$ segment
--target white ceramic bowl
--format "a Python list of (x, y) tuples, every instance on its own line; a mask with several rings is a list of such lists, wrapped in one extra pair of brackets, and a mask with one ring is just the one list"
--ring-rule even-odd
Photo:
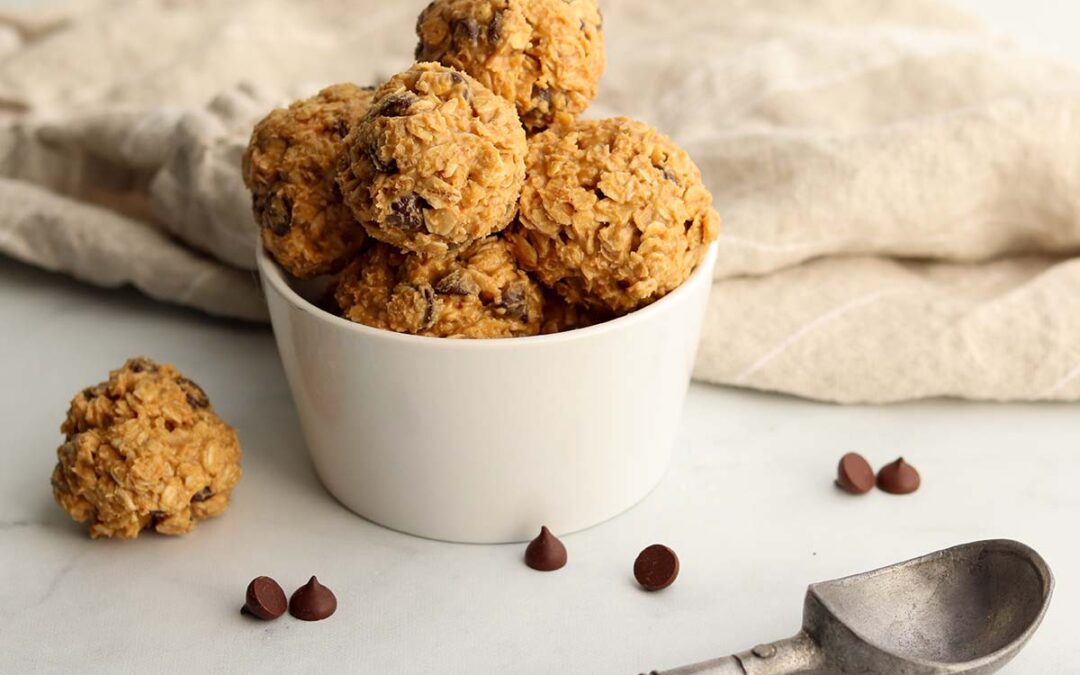
[(311, 288), (288, 277), (260, 247), (257, 258), (278, 346), (314, 465), (323, 483), (345, 506), (366, 518), (393, 529), (435, 539), (483, 543), (521, 541), (534, 537), (543, 523), (556, 532), (569, 532), (595, 525), (626, 510), (647, 495), (663, 477), (670, 460), (694, 360), (716, 258), (716, 245), (686, 283), (663, 299), (635, 313), (592, 327), (549, 336), (490, 340), (460, 340), (410, 336), (363, 326), (322, 311), (301, 296), (315, 297)]

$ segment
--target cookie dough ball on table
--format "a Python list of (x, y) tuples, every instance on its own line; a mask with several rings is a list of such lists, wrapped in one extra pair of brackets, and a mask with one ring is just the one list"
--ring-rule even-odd
[(541, 130), (557, 122), (568, 122), (586, 109), (594, 97), (605, 65), (601, 15), (596, 0), (435, 0), (420, 15), (417, 26), (419, 40), (416, 55), (419, 61), (436, 61), (465, 71), (517, 106), (523, 124), (531, 131)]
[(170, 365), (157, 363), (145, 358), (135, 358), (111, 373), (108, 381), (83, 390), (73, 400), (61, 429), (67, 440), (57, 449), (58, 461), (51, 479), (55, 499), (77, 522), (90, 522), (91, 537), (135, 538), (147, 527), (169, 535), (189, 533), (197, 521), (224, 513), (232, 490), (241, 476), (240, 449), (235, 432), (217, 416), (202, 389)]
[(573, 304), (625, 313), (653, 302), (681, 284), (693, 271), (718, 233), (719, 217), (711, 207), (712, 197), (703, 185), (700, 172), (684, 151), (650, 126), (623, 117), (596, 121), (579, 121), (570, 126), (551, 129), (530, 139), (528, 175), (520, 203), (519, 222), (507, 235), (522, 266)]
[(430, 259), (398, 251), (389, 245), (374, 244), (342, 273), (337, 290), (337, 299), (345, 318), (374, 327), (418, 335), (467, 338), (498, 338), (534, 335), (539, 332), (543, 311), (543, 298), (540, 286), (518, 267), (507, 242), (490, 236), (467, 247), (457, 255)]
[(342, 141), (351, 128), (366, 113), (374, 92), (351, 84), (339, 84), (326, 88), (311, 98), (293, 103), (288, 109), (275, 109), (256, 126), (243, 161), (243, 178), (252, 195), (253, 208), (265, 247), (284, 268), (296, 277), (305, 278), (336, 272), (360, 249), (366, 235), (342, 200), (335, 182), (335, 176), (342, 152)]
[(379, 87), (370, 111), (346, 138), (346, 152), (338, 178), (345, 199), (371, 236), (405, 250), (436, 257), (505, 228), (513, 218), (524, 177), (525, 134), (511, 105), (468, 76), (437, 64), (418, 64)]

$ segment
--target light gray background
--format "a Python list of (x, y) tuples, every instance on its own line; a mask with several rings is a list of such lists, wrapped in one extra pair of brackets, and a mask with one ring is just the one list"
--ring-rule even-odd
[[(1080, 421), (1075, 405), (988, 405), (938, 401), (881, 408), (844, 408), (696, 385), (691, 392), (674, 467), (664, 484), (643, 504), (607, 524), (565, 538), (571, 563), (557, 574), (536, 574), (520, 563), (521, 546), (480, 547), (429, 542), (385, 530), (347, 513), (318, 484), (308, 462), (269, 330), (217, 320), (151, 302), (131, 292), (93, 289), (0, 259), (0, 364), (7, 376), (0, 401), (0, 650), (4, 672), (250, 672), (629, 673), (716, 656), (796, 631), (805, 584), (870, 568), (964, 541), (987, 537), (1015, 537), (1039, 549), (1059, 574), (1058, 592), (1044, 627), (1007, 673), (1077, 673), (1080, 549), (1077, 539)], [(132, 355), (144, 353), (174, 363), (206, 387), (221, 414), (238, 429), (245, 452), (245, 476), (229, 514), (180, 539), (148, 536), (134, 542), (92, 542), (52, 502), (47, 485), (63, 412), (71, 395)], [(1046, 0), (964, 0), (998, 28), (1080, 65), (1080, 5)], [(285, 619), (264, 625), (237, 615), (248, 579), (272, 574), (290, 591), (314, 572), (339, 594), (339, 614), (320, 625)], [(830, 486), (836, 459), (847, 450), (859, 450), (878, 465), (903, 454), (923, 471), (924, 489), (914, 496), (848, 498)], [(680, 552), (684, 571), (674, 587), (653, 596), (636, 590), (629, 570), (638, 549), (662, 541)]]

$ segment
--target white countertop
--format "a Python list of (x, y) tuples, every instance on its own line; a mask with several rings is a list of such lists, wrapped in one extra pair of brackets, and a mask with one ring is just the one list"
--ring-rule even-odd
[[(3, 459), (0, 477), (0, 672), (193, 672), (630, 673), (714, 657), (792, 634), (798, 627), (807, 583), (854, 573), (962, 542), (995, 536), (1019, 539), (1041, 551), (1059, 576), (1056, 596), (1041, 630), (1006, 674), (1075, 673), (1080, 614), (1080, 546), (1074, 528), (1080, 516), (1080, 416), (1075, 405), (998, 405), (928, 402), (881, 408), (845, 408), (696, 385), (690, 395), (673, 469), (655, 493), (628, 513), (593, 529), (565, 537), (571, 562), (559, 573), (537, 574), (520, 563), (523, 546), (468, 546), (422, 540), (386, 530), (350, 514), (321, 488), (308, 461), (269, 329), (218, 321), (146, 300), (129, 291), (101, 291), (0, 259), (0, 366), (8, 376), (0, 394)], [(244, 476), (228, 514), (179, 539), (147, 535), (134, 542), (93, 541), (53, 503), (48, 482), (69, 397), (137, 353), (173, 362), (206, 388), (220, 414), (237, 428), (244, 450)], [(264, 573), (278, 579), (289, 593), (314, 573), (339, 596), (339, 612), (325, 623), (255, 622), (238, 615), (247, 581)], [(963, 0), (998, 26), (1080, 63), (1072, 3)], [(848, 497), (831, 486), (836, 460), (848, 450), (862, 451), (876, 466), (902, 454), (922, 471), (924, 486), (916, 495)], [(675, 585), (658, 595), (638, 591), (629, 572), (637, 551), (657, 541), (678, 550), (683, 570)]]
[[(1080, 514), (1080, 416), (1071, 405), (995, 405), (931, 402), (880, 408), (846, 408), (695, 385), (688, 403), (674, 466), (658, 490), (633, 510), (603, 525), (564, 538), (571, 562), (557, 573), (536, 573), (521, 564), (522, 546), (456, 545), (423, 540), (383, 529), (347, 512), (319, 485), (309, 464), (270, 331), (155, 304), (129, 291), (100, 291), (4, 260), (0, 262), (0, 357), (8, 382), (0, 391), (4, 459), (0, 479), (0, 642), (4, 672), (191, 672), (630, 673), (705, 659), (792, 634), (798, 629), (806, 584), (853, 573), (970, 540), (1004, 537), (1022, 540), (1041, 552), (1058, 574), (1057, 594), (1043, 627), (1007, 673), (1080, 673), (1075, 662), (1080, 590), (1071, 575), (1080, 568), (1080, 545), (1073, 529)], [(144, 536), (135, 541), (93, 541), (53, 503), (48, 482), (69, 397), (133, 354), (174, 362), (206, 388), (220, 414), (239, 430), (246, 471), (229, 512), (183, 537)], [(308, 624), (284, 617), (273, 623), (257, 623), (238, 614), (247, 582), (256, 575), (272, 575), (290, 592), (314, 573), (339, 596), (339, 612), (327, 622)], [(877, 465), (903, 454), (921, 470), (925, 486), (916, 495), (849, 497), (831, 486), (837, 459), (848, 450), (859, 450)], [(650, 595), (635, 587), (630, 570), (638, 550), (657, 541), (678, 551), (683, 569), (674, 587)]]

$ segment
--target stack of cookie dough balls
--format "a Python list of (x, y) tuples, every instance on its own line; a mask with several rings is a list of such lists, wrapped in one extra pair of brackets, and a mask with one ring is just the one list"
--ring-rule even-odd
[(382, 329), (433, 337), (478, 338), (521, 337), (587, 327), (646, 306), (680, 285), (701, 261), (720, 224), (698, 170), (685, 152), (650, 126), (625, 118), (578, 121), (594, 96), (605, 64), (601, 20), (596, 0), (435, 0), (422, 11), (417, 24), (419, 62), (373, 90), (340, 84), (271, 114), (256, 127), (243, 165), (266, 248), (286, 271), (300, 278), (337, 273), (331, 308), (346, 319)]
[(219, 418), (202, 388), (170, 366), (144, 358), (135, 358), (110, 374), (108, 381), (85, 389), (74, 397), (61, 429), (66, 439), (57, 451), (58, 461), (51, 478), (55, 500), (77, 522), (89, 522), (91, 537), (135, 538), (146, 528), (170, 535), (186, 534), (199, 521), (225, 512), (231, 493), (241, 476), (240, 447), (234, 430)]

